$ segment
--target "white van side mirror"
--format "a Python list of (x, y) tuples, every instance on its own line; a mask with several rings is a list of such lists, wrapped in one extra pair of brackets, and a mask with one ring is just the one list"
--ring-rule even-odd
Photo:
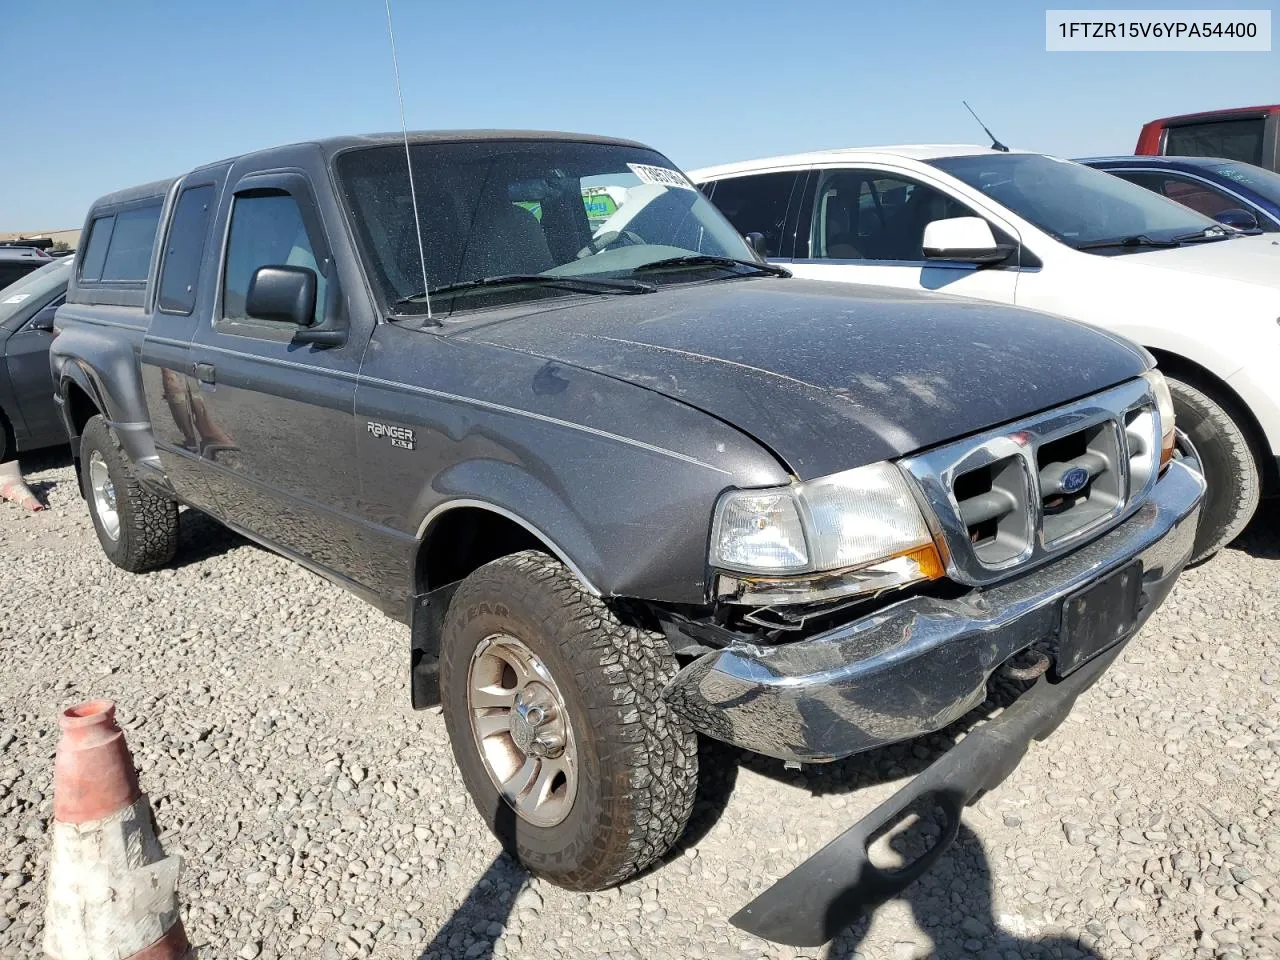
[(998, 244), (988, 223), (980, 217), (957, 217), (933, 221), (927, 224), (924, 231), (922, 244), (924, 256), (928, 259), (953, 262), (980, 264), (991, 264), (1006, 260), (1015, 251), (1012, 244)]

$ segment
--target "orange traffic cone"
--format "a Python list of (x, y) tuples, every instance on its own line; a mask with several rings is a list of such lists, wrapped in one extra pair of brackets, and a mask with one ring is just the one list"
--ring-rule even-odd
[(132, 759), (115, 718), (115, 703), (98, 699), (69, 708), (60, 715), (61, 737), (57, 747), (54, 769), (54, 816), (43, 949), (48, 957), (63, 960), (178, 960), (189, 953), (189, 944), (178, 914), (176, 887), (180, 860), (165, 856), (156, 837), (149, 802), (140, 791)]

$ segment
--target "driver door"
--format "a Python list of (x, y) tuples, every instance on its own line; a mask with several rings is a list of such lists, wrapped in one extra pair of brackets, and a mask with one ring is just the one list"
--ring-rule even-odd
[[(924, 229), (933, 220), (979, 215), (965, 204), (938, 189), (906, 175), (870, 169), (835, 168), (818, 171), (809, 232), (809, 257), (797, 257), (787, 266), (799, 277), (933, 291), (1011, 304), (1015, 301), (1017, 278), (1016, 257), (1008, 264), (982, 266), (925, 259), (922, 248)], [(1018, 243), (1006, 230), (991, 224), (998, 241)]]
[(196, 396), (205, 420), (201, 448), (203, 474), (229, 522), (344, 575), (357, 565), (350, 552), (362, 526), (354, 514), (359, 490), (353, 407), (363, 342), (357, 335), (334, 347), (294, 342), (298, 327), (281, 321), (257, 319), (246, 314), (247, 294), (256, 269), (266, 266), (298, 266), (314, 271), (317, 279), (316, 316), (317, 323), (344, 310), (327, 231), (308, 180), (298, 172), (272, 170), (240, 177), (232, 190), (220, 263), (218, 291), (209, 320), (199, 324), (191, 345)]

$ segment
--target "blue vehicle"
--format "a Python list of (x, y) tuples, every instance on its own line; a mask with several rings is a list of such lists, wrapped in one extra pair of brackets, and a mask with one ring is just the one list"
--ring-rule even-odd
[(1247, 230), (1259, 229), (1266, 232), (1280, 232), (1280, 173), (1240, 161), (1208, 157), (1162, 156), (1120, 156), (1083, 159), (1078, 162), (1110, 173), (1167, 197), (1225, 224)]

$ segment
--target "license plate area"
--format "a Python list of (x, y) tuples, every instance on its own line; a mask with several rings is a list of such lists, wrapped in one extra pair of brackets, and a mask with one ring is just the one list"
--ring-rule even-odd
[(1142, 563), (1135, 561), (1087, 588), (1067, 598), (1063, 603), (1055, 674), (1060, 677), (1067, 675), (1132, 632), (1137, 619), (1142, 591)]

